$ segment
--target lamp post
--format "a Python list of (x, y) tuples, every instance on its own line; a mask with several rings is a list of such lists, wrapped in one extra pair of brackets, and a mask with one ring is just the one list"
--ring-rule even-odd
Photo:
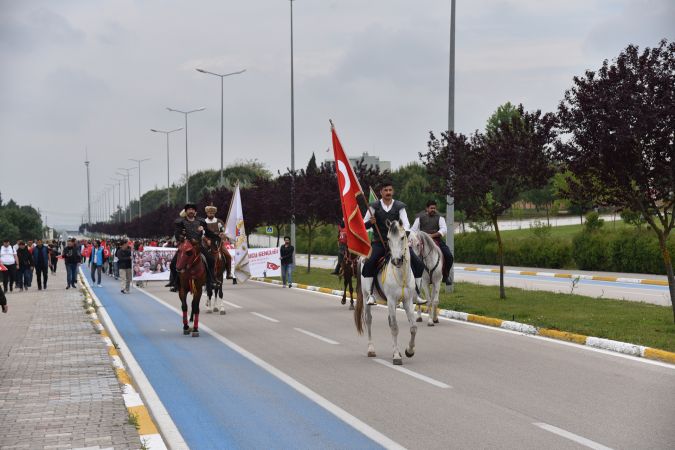
[(106, 185), (110, 190), (112, 194), (112, 202), (110, 203), (110, 207), (108, 219), (108, 222), (112, 222), (113, 212), (114, 207), (115, 203), (115, 185), (113, 184), (107, 183)]
[(121, 186), (123, 179), (121, 179), (110, 177), (110, 179), (116, 182), (118, 190), (118, 203), (115, 204), (115, 210), (117, 214), (117, 223), (121, 222), (121, 205), (122, 201), (121, 192)]
[[(291, 186), (291, 244), (297, 248), (296, 243), (295, 205), (295, 172), (294, 137), (294, 59), (293, 36), (293, 0), (290, 0), (290, 52), (291, 74), (291, 154), (291, 169), (292, 173)], [(294, 263), (295, 261), (295, 252), (294, 254)]]
[(240, 71), (224, 74), (220, 74), (208, 71), (203, 69), (197, 68), (196, 70), (201, 73), (207, 74), (215, 76), (220, 77), (221, 87), (221, 125), (220, 142), (221, 146), (220, 159), (220, 185), (223, 186), (224, 182), (224, 163), (223, 140), (224, 116), (223, 117), (224, 101), (224, 85), (223, 81), (225, 77), (226, 77), (243, 73), (247, 70), (245, 69)]
[(88, 158), (87, 152), (85, 152), (86, 156), (85, 161), (84, 163), (86, 167), (87, 189), (87, 203), (88, 225), (91, 224), (91, 210), (90, 189), (90, 185), (89, 166), (90, 162)]
[(192, 113), (202, 111), (206, 109), (203, 107), (197, 109), (186, 111), (179, 110), (168, 107), (167, 108), (168, 111), (180, 113), (184, 115), (185, 125), (185, 138), (186, 160), (186, 178), (185, 182), (186, 192), (186, 203), (189, 202), (189, 180), (188, 157), (188, 130), (187, 123), (188, 115)]
[[(451, 0), (450, 40), (449, 59), (449, 72), (448, 127), (448, 132), (454, 131), (454, 105), (455, 83), (455, 27), (456, 5), (456, 0)], [(451, 252), (454, 256), (454, 196), (447, 196), (446, 223), (448, 231), (446, 237), (446, 243)], [(446, 292), (452, 292), (454, 287), (454, 267), (450, 269), (449, 278), (452, 284), (446, 287)]]
[(140, 159), (135, 159), (129, 158), (129, 160), (134, 161), (138, 163), (138, 183), (139, 201), (138, 199), (139, 205), (138, 212), (139, 216), (138, 217), (140, 218), (142, 214), (141, 199), (142, 199), (141, 186), (141, 163), (150, 160), (151, 158)]
[(126, 171), (126, 175), (125, 174), (121, 174), (121, 175), (126, 176), (127, 181), (126, 194), (127, 192), (127, 214), (126, 212), (127, 217), (127, 221), (130, 222), (131, 220), (130, 199), (131, 201), (130, 180), (130, 171), (136, 169), (136, 167), (132, 167), (130, 168), (118, 168), (118, 170), (122, 170)]
[(164, 133), (166, 136), (166, 144), (167, 166), (167, 206), (171, 205), (170, 204), (170, 188), (169, 165), (169, 135), (174, 132), (179, 131), (184, 129), (182, 127), (173, 130), (163, 131), (165, 130), (150, 129), (150, 131), (158, 133)]

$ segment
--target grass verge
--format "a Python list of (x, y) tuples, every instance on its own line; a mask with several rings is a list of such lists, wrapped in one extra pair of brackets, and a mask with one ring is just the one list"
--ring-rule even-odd
[[(543, 291), (532, 291), (515, 288), (506, 288), (507, 300), (499, 300), (499, 286), (485, 286), (464, 282), (456, 284), (452, 295), (441, 291), (440, 302), (441, 308), (524, 323), (536, 326), (631, 343), (675, 352), (675, 325), (672, 318), (672, 309), (667, 307), (627, 301), (594, 298), (580, 295), (562, 294)], [(334, 289), (342, 289), (342, 285), (336, 276), (329, 274), (330, 270), (314, 268), (309, 274), (304, 268), (298, 268), (293, 275), (295, 282)]]

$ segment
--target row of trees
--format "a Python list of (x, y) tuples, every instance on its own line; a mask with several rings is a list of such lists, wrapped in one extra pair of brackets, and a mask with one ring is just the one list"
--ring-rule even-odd
[(464, 210), (469, 218), (491, 221), (496, 233), (501, 270), (500, 297), (505, 298), (503, 282), (503, 246), (496, 218), (508, 208), (524, 192), (545, 187), (554, 171), (561, 172), (565, 186), (563, 194), (579, 203), (610, 206), (637, 212), (657, 236), (667, 274), (675, 320), (675, 278), (667, 242), (675, 222), (675, 44), (663, 40), (657, 47), (640, 51), (634, 46), (629, 46), (611, 63), (606, 60), (598, 71), (586, 71), (584, 75), (573, 78), (573, 87), (566, 91), (556, 113), (526, 112), (522, 106), (503, 105), (489, 120), (485, 132), (476, 132), (469, 136), (454, 132), (443, 133), (439, 139), (432, 134), (426, 152), (420, 154), (434, 183), (433, 190), (456, 197), (458, 208)]
[(43, 225), (40, 214), (36, 209), (31, 206), (21, 206), (11, 199), (5, 204), (0, 193), (0, 239), (9, 239), (12, 243), (20, 239), (24, 240), (40, 238), (43, 236)]

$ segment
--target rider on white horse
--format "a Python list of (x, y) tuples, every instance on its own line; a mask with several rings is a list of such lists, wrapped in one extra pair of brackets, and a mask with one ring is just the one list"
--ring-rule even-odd
[(437, 202), (434, 200), (429, 200), (426, 205), (426, 210), (416, 218), (410, 230), (413, 231), (422, 231), (428, 234), (432, 238), (443, 254), (445, 263), (442, 267), (442, 280), (446, 285), (450, 285), (449, 273), (454, 261), (452, 253), (442, 238), (446, 236), (447, 232), (447, 228), (445, 219), (437, 213)]
[[(400, 221), (405, 231), (410, 231), (410, 225), (404, 203), (393, 199), (394, 188), (391, 182), (387, 181), (382, 183), (380, 188), (381, 200), (371, 203), (364, 219), (367, 228), (374, 228), (377, 224), (377, 230), (373, 234), (370, 257), (364, 262), (361, 273), (364, 292), (370, 292), (366, 304), (371, 305), (377, 304), (372, 292), (373, 278), (376, 274), (378, 260), (386, 255), (385, 245), (388, 231), (387, 221)], [(410, 249), (410, 263), (414, 276), (417, 290), (416, 303), (421, 305), (427, 302), (418, 295), (425, 266), (412, 249)]]

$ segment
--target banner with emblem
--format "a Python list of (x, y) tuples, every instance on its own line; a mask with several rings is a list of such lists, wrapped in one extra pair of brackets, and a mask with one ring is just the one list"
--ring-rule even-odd
[(343, 217), (347, 234), (347, 247), (351, 253), (362, 256), (369, 256), (371, 249), (370, 240), (361, 214), (360, 205), (366, 210), (366, 201), (359, 182), (343, 149), (337, 135), (331, 120), (331, 129), (338, 184), (340, 194)]
[(279, 247), (272, 247), (270, 248), (254, 248), (248, 250), (248, 256), (250, 272), (252, 276), (259, 277), (277, 277), (281, 276), (280, 250)]
[(231, 201), (227, 219), (225, 223), (225, 234), (234, 241), (235, 255), (233, 259), (233, 272), (238, 282), (244, 282), (249, 279), (251, 275), (249, 266), (248, 251), (241, 198), (239, 184), (237, 183), (234, 194)]

